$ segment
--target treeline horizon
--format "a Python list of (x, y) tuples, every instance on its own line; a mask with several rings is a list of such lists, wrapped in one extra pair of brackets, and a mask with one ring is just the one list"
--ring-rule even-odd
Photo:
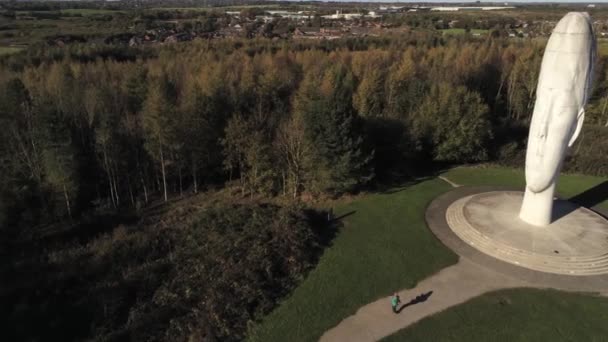
[[(544, 45), (530, 41), (512, 41), (498, 38), (476, 39), (467, 36), (445, 39), (432, 34), (412, 33), (404, 36), (336, 42), (277, 42), (266, 40), (205, 41), (161, 47), (156, 50), (115, 47), (108, 51), (98, 47), (75, 46), (34, 56), (24, 54), (6, 59), (0, 65), (0, 121), (4, 129), (0, 135), (1, 225), (35, 224), (41, 221), (74, 217), (91, 208), (138, 209), (158, 197), (166, 201), (169, 197), (224, 184), (239, 187), (242, 196), (282, 196), (297, 199), (304, 194), (333, 196), (362, 189), (398, 175), (416, 175), (431, 169), (437, 163), (455, 164), (492, 161), (516, 165), (521, 162)], [(605, 175), (608, 142), (604, 137), (608, 124), (605, 56), (600, 56), (596, 70), (595, 90), (587, 110), (584, 142), (575, 146), (570, 170)]]

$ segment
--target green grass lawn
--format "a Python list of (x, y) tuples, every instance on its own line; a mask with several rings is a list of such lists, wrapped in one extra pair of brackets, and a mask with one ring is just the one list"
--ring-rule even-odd
[(393, 193), (370, 195), (335, 209), (337, 215), (352, 214), (344, 219), (345, 225), (340, 230), (331, 247), (323, 255), (318, 265), (292, 294), (260, 324), (253, 327), (249, 334), (251, 341), (316, 341), (325, 331), (356, 311), (359, 307), (399, 289), (413, 286), (419, 281), (457, 261), (457, 256), (442, 245), (426, 227), (424, 220), (425, 206), (440, 194), (450, 189), (449, 185), (438, 179), (433, 179), (402, 189), (395, 189)]
[(22, 48), (16, 47), (8, 47), (0, 46), (0, 56), (16, 53), (22, 50)]
[[(108, 25), (108, 22), (89, 19), (95, 13), (91, 13), (78, 17), (63, 17), (59, 19), (19, 20), (13, 20), (9, 21), (11, 29), (1, 32), (11, 34), (11, 36), (0, 39), (0, 43), (5, 46), (14, 45), (30, 45), (41, 42), (46, 42), (51, 37), (63, 35), (79, 35), (91, 39), (109, 36), (113, 34), (125, 32), (130, 24), (130, 21), (112, 22), (112, 25)], [(117, 13), (120, 11), (112, 11), (112, 13)]]
[(94, 15), (102, 15), (109, 14), (124, 13), (124, 11), (115, 10), (99, 9), (64, 9), (60, 11), (63, 14), (71, 14), (69, 15), (79, 14), (83, 16)]
[(151, 8), (146, 10), (153, 11), (208, 11), (215, 8), (211, 7), (206, 7), (202, 6), (204, 7), (165, 7)]
[[(253, 325), (248, 335), (251, 341), (316, 341), (324, 332), (337, 324), (343, 319), (355, 313), (358, 308), (398, 289), (411, 288), (419, 281), (457, 261), (457, 256), (443, 246), (427, 229), (424, 219), (426, 204), (452, 187), (438, 179), (432, 179), (388, 193), (368, 195), (335, 209), (338, 215), (354, 212), (344, 219), (345, 226), (340, 229), (331, 247), (326, 250), (318, 265), (292, 294), (276, 309), (261, 322)], [(560, 310), (560, 305), (571, 305), (581, 311), (596, 298), (551, 291), (522, 290), (509, 292), (510, 307), (491, 305), (501, 294), (488, 295), (478, 299), (481, 307), (488, 307), (488, 316), (479, 315), (480, 319), (492, 317), (493, 324), (481, 328), (478, 341), (486, 341), (493, 330), (507, 332), (512, 328), (504, 323), (511, 324), (516, 328), (527, 320), (542, 320), (543, 315), (557, 315), (551, 310)], [(499, 185), (524, 187), (524, 171), (494, 167), (458, 167), (442, 174), (456, 183), (466, 185)], [(561, 175), (558, 185), (558, 190), (562, 196), (568, 197), (576, 195), (606, 180), (605, 178), (575, 175)], [(477, 330), (474, 317), (461, 316), (459, 311), (443, 321), (443, 317), (433, 322), (427, 330), (427, 335), (419, 335), (421, 340), (433, 341), (444, 324), (461, 324), (466, 331)], [(500, 313), (491, 310), (508, 310), (517, 313), (518, 317), (501, 320), (497, 318)], [(456, 308), (464, 313), (475, 311), (467, 304)], [(577, 331), (579, 322), (573, 319), (570, 332)], [(528, 299), (536, 292), (542, 295), (538, 301)], [(538, 332), (549, 337), (556, 335), (543, 330)], [(586, 326), (597, 326), (595, 318)], [(530, 342), (538, 335), (530, 333)], [(548, 298), (544, 306), (538, 302)], [(551, 325), (551, 319), (542, 324)], [(474, 341), (464, 337), (461, 341)], [(447, 334), (444, 340), (451, 340)], [(461, 330), (454, 330), (457, 335)]]
[(598, 39), (597, 50), (599, 55), (604, 56), (608, 55), (608, 40), (604, 39)]
[(278, 4), (266, 4), (264, 5), (249, 5), (227, 6), (212, 6), (204, 7), (206, 6), (192, 7), (160, 7), (150, 8), (150, 10), (159, 11), (165, 10), (172, 11), (204, 11), (215, 10), (236, 11), (240, 11), (241, 9), (254, 8), (261, 8), (270, 9), (282, 7)]
[[(493, 167), (458, 167), (445, 172), (443, 175), (455, 183), (463, 185), (501, 185), (525, 188), (525, 176), (523, 170)], [(593, 176), (562, 174), (559, 178), (557, 185), (557, 190), (560, 196), (567, 198), (575, 196), (607, 180), (606, 178)], [(608, 199), (599, 205), (608, 209)]]
[[(447, 29), (439, 30), (445, 35), (449, 35), (447, 34), (456, 35), (462, 35), (466, 33), (466, 30), (462, 28), (449, 28), (451, 29)], [(469, 34), (474, 34), (485, 35), (487, 34), (489, 30), (485, 29), (471, 29)]]
[(386, 342), (409, 341), (448, 341), (452, 342), (489, 341), (497, 342), (526, 341), (607, 341), (608, 334), (608, 298), (547, 290), (527, 289), (514, 289), (494, 292), (473, 299), (468, 302), (427, 318), (382, 340)]

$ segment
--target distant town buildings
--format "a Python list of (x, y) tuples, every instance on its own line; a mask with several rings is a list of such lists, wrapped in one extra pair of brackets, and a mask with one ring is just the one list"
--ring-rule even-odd
[(343, 13), (340, 11), (336, 11), (336, 13), (331, 15), (325, 15), (321, 17), (325, 19), (338, 20), (338, 19), (351, 20), (363, 17), (363, 15), (359, 13)]
[(448, 6), (444, 6), (446, 7), (433, 7), (429, 9), (432, 11), (483, 11), (500, 10), (513, 9), (516, 7), (506, 6), (500, 7), (496, 6), (480, 7), (474, 7), (470, 6), (462, 7)]
[[(224, 11), (225, 16), (218, 18), (212, 30), (198, 30), (194, 28), (180, 28), (176, 19), (173, 26), (156, 27), (142, 34), (119, 36), (112, 37), (112, 40), (122, 41), (132, 46), (151, 44), (168, 44), (197, 39), (266, 37), (276, 39), (303, 39), (332, 40), (341, 38), (378, 36), (412, 31), (420, 27), (426, 29), (434, 27), (439, 33), (454, 34), (469, 34), (473, 36), (484, 36), (489, 35), (507, 37), (517, 39), (538, 37), (550, 34), (555, 23), (547, 20), (528, 21), (520, 19), (502, 21), (479, 19), (472, 21), (466, 17), (446, 15), (433, 18), (425, 18), (426, 22), (420, 22), (416, 12), (498, 11), (516, 8), (505, 3), (504, 6), (438, 6), (434, 7), (417, 5), (403, 6), (392, 6), (384, 5), (367, 9), (362, 9), (357, 12), (345, 13), (339, 10), (332, 14), (318, 11), (257, 10), (254, 16), (238, 11)], [(605, 39), (608, 35), (608, 22), (596, 22), (594, 24), (598, 37)], [(409, 15), (415, 18), (413, 22), (408, 21)], [(172, 23), (164, 19), (163, 23)]]

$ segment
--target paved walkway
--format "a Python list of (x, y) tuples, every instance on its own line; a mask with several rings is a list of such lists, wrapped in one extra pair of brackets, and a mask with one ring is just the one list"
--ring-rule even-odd
[[(488, 292), (501, 289), (530, 286), (524, 281), (515, 279), (479, 266), (462, 258), (457, 264), (444, 269), (419, 283), (415, 288), (398, 292), (404, 306), (399, 314), (394, 314), (391, 310), (389, 297), (382, 298), (359, 309), (356, 314), (345, 319), (338, 325), (327, 332), (321, 337), (321, 341), (377, 341), (398, 331), (421, 319)], [(419, 303), (415, 303), (415, 298), (419, 296)]]
[(415, 288), (400, 291), (399, 294), (404, 306), (399, 314), (394, 314), (390, 307), (390, 297), (385, 297), (362, 307), (353, 315), (345, 319), (321, 337), (321, 341), (376, 341), (388, 336), (424, 318), (488, 292), (503, 289), (523, 287), (548, 288), (580, 292), (594, 292), (608, 297), (608, 275), (579, 277), (554, 274), (535, 271), (516, 266), (491, 257), (467, 245), (454, 234), (447, 224), (445, 216), (448, 205), (459, 198), (480, 192), (512, 189), (500, 187), (462, 187), (442, 178), (446, 182), (450, 183), (455, 189), (435, 199), (428, 207), (426, 213), (426, 220), (431, 230), (441, 242), (460, 255), (460, 260), (457, 264), (444, 269), (419, 283)]
[(442, 176), (437, 177), (450, 185), (455, 188), (458, 187), (462, 186), (452, 181), (446, 177)]

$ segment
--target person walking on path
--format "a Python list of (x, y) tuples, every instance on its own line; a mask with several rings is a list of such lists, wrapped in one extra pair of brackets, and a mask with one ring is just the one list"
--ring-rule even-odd
[(391, 303), (392, 309), (394, 313), (398, 313), (397, 308), (400, 303), (401, 303), (400, 298), (398, 294), (399, 293), (394, 293), (394, 294), (391, 298)]

